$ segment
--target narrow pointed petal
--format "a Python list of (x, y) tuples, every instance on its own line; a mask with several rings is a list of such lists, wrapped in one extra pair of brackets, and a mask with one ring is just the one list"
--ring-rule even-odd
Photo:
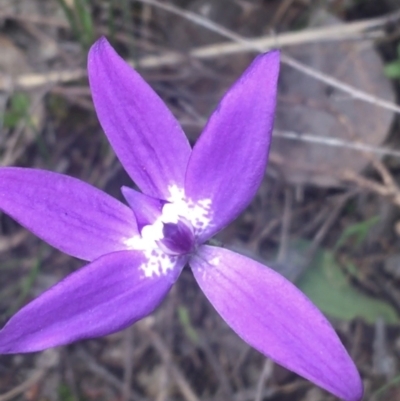
[(163, 206), (167, 203), (166, 202), (156, 198), (146, 195), (128, 187), (123, 186), (121, 189), (123, 195), (126, 200), (135, 214), (138, 227), (139, 231), (146, 225), (153, 224), (156, 219), (161, 215)]
[(279, 53), (277, 51), (258, 56), (242, 76), (226, 94), (208, 122), (203, 132), (194, 147), (189, 163), (185, 183), (185, 195), (196, 204), (201, 203), (208, 205), (211, 223), (199, 238), (204, 241), (209, 238), (238, 216), (254, 197), (264, 175), (266, 166), (273, 125), (279, 67)]
[(70, 275), (27, 305), (11, 318), (4, 328), (0, 332), (0, 353), (4, 354), (11, 353), (32, 352), (70, 343), (78, 340), (106, 335), (123, 329), (152, 312), (159, 304), (168, 292), (180, 273), (183, 266), (178, 260), (174, 268), (161, 275), (146, 276), (142, 266), (148, 262), (143, 253), (135, 251), (121, 251), (106, 255)]
[(106, 39), (102, 38), (93, 45), (88, 55), (88, 70), (91, 92), (99, 120), (116, 154), (130, 176), (144, 193), (159, 198), (167, 200), (170, 195), (169, 187), (175, 185), (179, 187), (183, 187), (187, 162), (191, 152), (189, 143), (179, 124), (163, 102), (145, 81), (115, 52)]
[(135, 218), (132, 210), (120, 202), (92, 186), (72, 177), (42, 170), (22, 168), (5, 167), (0, 169), (0, 210), (9, 215), (22, 225), (39, 237), (58, 249), (73, 256), (86, 260), (93, 260), (104, 254), (129, 248), (125, 243), (138, 233)]
[(190, 262), (195, 277), (201, 288), (209, 300), (224, 319), (241, 338), (265, 355), (341, 398), (348, 401), (357, 401), (361, 399), (363, 390), (361, 380), (356, 368), (332, 327), (327, 320), (308, 298), (291, 283), (274, 271), (248, 258), (225, 249), (207, 246), (202, 246)]

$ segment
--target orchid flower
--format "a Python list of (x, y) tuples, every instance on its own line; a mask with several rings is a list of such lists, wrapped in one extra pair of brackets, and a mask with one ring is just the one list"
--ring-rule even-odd
[(232, 221), (245, 209), (255, 195), (265, 173), (273, 124), (279, 67), (279, 52), (275, 51), (258, 56), (241, 77), (224, 96), (193, 149), (177, 121), (162, 101), (135, 70), (120, 58), (103, 37), (91, 48), (88, 59), (88, 75), (93, 99), (99, 120), (115, 152), (127, 172), (142, 192), (126, 187), (121, 187), (128, 206), (78, 179), (52, 172), (27, 168), (5, 167), (0, 169), (0, 209), (39, 237), (63, 252), (91, 263), (71, 274), (16, 313), (0, 332), (0, 354), (38, 351), (87, 338), (102, 336), (121, 330), (149, 314), (159, 305), (179, 276), (184, 266), (188, 263), (202, 291), (229, 326), (246, 342), (273, 360), (345, 400), (356, 401), (362, 397), (362, 384), (356, 368), (332, 327), (318, 309), (291, 283), (271, 269), (249, 258), (223, 248), (207, 245), (206, 241)]

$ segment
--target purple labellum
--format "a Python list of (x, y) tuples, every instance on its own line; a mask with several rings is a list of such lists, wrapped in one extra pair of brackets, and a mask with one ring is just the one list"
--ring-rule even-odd
[(144, 226), (153, 224), (160, 216), (162, 212), (163, 207), (167, 202), (144, 194), (133, 189), (126, 187), (122, 187), (121, 191), (126, 200), (136, 216), (136, 220), (139, 232), (141, 232)]
[(188, 254), (194, 250), (195, 238), (192, 230), (189, 223), (186, 223), (179, 219), (178, 223), (164, 223), (163, 232), (164, 238), (159, 241), (159, 245), (167, 254), (180, 255)]

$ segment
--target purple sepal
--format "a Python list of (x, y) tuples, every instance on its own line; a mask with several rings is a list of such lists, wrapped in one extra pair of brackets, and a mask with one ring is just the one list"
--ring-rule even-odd
[(279, 69), (279, 51), (275, 51), (258, 56), (239, 79), (226, 94), (209, 120), (203, 132), (194, 147), (189, 162), (185, 182), (185, 192), (187, 197), (195, 202), (211, 201), (212, 222), (202, 233), (200, 240), (205, 241), (223, 228), (238, 216), (250, 202), (256, 193), (265, 173), (273, 125), (276, 100), (277, 84)]
[(357, 401), (361, 399), (363, 392), (361, 379), (355, 366), (331, 325), (318, 309), (312, 304), (310, 300), (291, 283), (274, 271), (248, 258), (225, 249), (206, 246), (202, 246), (189, 262), (198, 283), (208, 299), (228, 324), (249, 344), (265, 355), (341, 398), (348, 401)]
[(145, 277), (143, 271), (140, 266), (148, 261), (141, 251), (122, 251), (105, 255), (79, 270), (71, 274), (27, 305), (14, 315), (0, 332), (0, 354), (40, 351), (52, 347), (71, 343), (77, 340), (107, 335), (120, 330), (151, 313), (160, 303), (178, 277), (186, 260), (177, 262), (176, 266), (167, 273), (159, 276)]
[(102, 191), (78, 179), (57, 173), (36, 169), (9, 167), (0, 168), (0, 209), (36, 235), (61, 251), (78, 258), (90, 261), (108, 253), (127, 249), (126, 242), (138, 233), (135, 217), (131, 209)]
[(189, 143), (178, 122), (160, 98), (138, 73), (134, 70), (118, 55), (105, 38), (101, 38), (91, 47), (88, 57), (88, 75), (93, 100), (99, 120), (115, 152), (129, 175), (143, 192), (154, 197), (168, 200), (170, 193), (170, 186), (174, 185), (183, 188), (186, 169), (191, 150)]

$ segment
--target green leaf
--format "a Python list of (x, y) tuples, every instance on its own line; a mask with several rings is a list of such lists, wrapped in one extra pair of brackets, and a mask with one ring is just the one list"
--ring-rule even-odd
[(364, 242), (367, 236), (371, 230), (379, 221), (379, 216), (376, 216), (364, 221), (350, 225), (343, 231), (340, 237), (334, 247), (334, 251), (338, 250), (340, 247), (346, 243), (348, 239), (352, 238), (354, 241), (353, 246), (357, 248)]
[(94, 40), (94, 30), (93, 19), (90, 7), (90, 4), (88, 0), (75, 0), (71, 6), (66, 0), (57, 0), (63, 10), (67, 18), (73, 33), (79, 41), (82, 47), (87, 50), (90, 47)]
[(297, 285), (323, 312), (329, 316), (343, 320), (351, 320), (357, 317), (362, 319), (371, 324), (375, 323), (377, 318), (381, 317), (389, 324), (393, 324), (398, 323), (399, 318), (394, 308), (389, 304), (382, 300), (366, 295), (351, 285), (347, 277), (335, 260), (333, 253), (326, 250), (319, 250), (316, 255), (310, 267), (298, 280)]
[(72, 391), (66, 384), (62, 383), (58, 389), (58, 394), (61, 401), (71, 401), (75, 400), (75, 398)]
[(384, 66), (384, 73), (388, 78), (397, 79), (395, 78), (400, 78), (400, 60), (396, 60), (396, 61), (389, 63)]
[(193, 326), (190, 319), (189, 313), (187, 308), (183, 306), (179, 306), (178, 309), (178, 318), (180, 323), (183, 327), (185, 333), (190, 340), (196, 345), (199, 343), (199, 338), (196, 331)]
[(28, 96), (23, 93), (15, 93), (12, 97), (10, 101), (10, 105), (6, 112), (5, 111), (4, 117), (3, 124), (5, 128), (14, 128), (22, 119), (27, 118), (29, 109), (30, 102)]

